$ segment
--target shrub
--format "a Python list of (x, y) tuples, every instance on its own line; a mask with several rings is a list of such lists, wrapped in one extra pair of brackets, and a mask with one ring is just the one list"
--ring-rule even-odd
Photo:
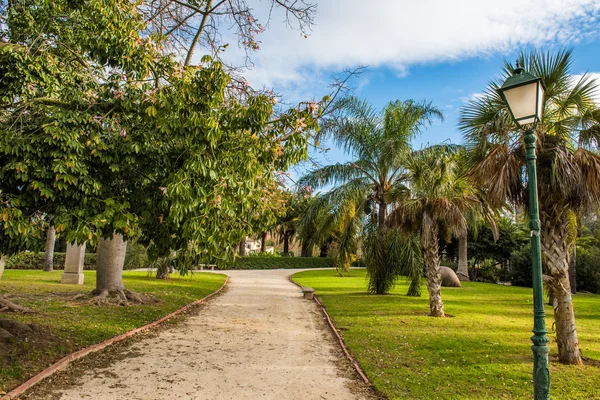
[(481, 263), (480, 267), (471, 267), (469, 270), (470, 280), (478, 282), (497, 283), (503, 280), (504, 271), (500, 268), (490, 260)]
[(149, 262), (146, 249), (143, 245), (135, 242), (130, 242), (127, 246), (125, 259), (124, 264), (124, 269), (127, 270), (149, 267), (150, 262)]
[(267, 257), (255, 256), (238, 257), (232, 265), (224, 267), (220, 267), (220, 269), (238, 269), (247, 270), (270, 269), (293, 269), (316, 268), (329, 268), (333, 267), (332, 259), (328, 258), (314, 257), (275, 257), (271, 256)]
[(271, 252), (252, 252), (247, 255), (249, 257), (282, 257), (279, 253)]
[(600, 248), (594, 247), (587, 249), (582, 249), (578, 247), (577, 251), (576, 268), (576, 276), (577, 290), (590, 292), (600, 294)]
[(505, 279), (512, 282), (513, 285), (527, 287), (532, 287), (532, 269), (531, 246), (527, 245), (515, 251), (511, 254), (509, 267), (507, 269)]
[[(34, 253), (36, 252), (21, 252), (7, 257), (6, 266), (7, 269), (17, 269), (26, 270), (43, 269), (44, 261), (44, 253), (42, 252)], [(95, 270), (96, 264), (96, 254), (86, 252), (84, 262), (84, 270)], [(54, 268), (56, 270), (62, 270), (64, 267), (65, 257), (65, 253), (55, 252), (53, 260)]]

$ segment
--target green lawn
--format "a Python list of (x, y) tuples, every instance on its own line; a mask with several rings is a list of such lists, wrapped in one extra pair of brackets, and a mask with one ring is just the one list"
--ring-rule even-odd
[[(366, 271), (354, 270), (351, 277), (339, 277), (334, 270), (301, 272), (294, 275), (293, 279), (304, 286), (313, 287), (334, 320), (347, 345), (376, 388), (392, 399), (516, 399), (532, 397), (532, 358), (530, 337), (533, 320), (531, 289), (479, 283), (465, 283), (463, 288), (443, 288), (443, 297), (448, 318), (438, 319), (427, 316), (428, 300), (425, 288), (422, 298), (405, 297), (407, 286), (401, 279), (391, 295), (378, 296), (366, 293)], [(581, 367), (566, 366), (556, 363), (557, 351), (554, 334), (550, 332), (551, 376), (551, 394), (553, 399), (600, 399), (600, 363), (591, 361), (592, 365)], [(578, 334), (584, 356), (600, 361), (600, 295), (578, 294), (574, 296)], [(546, 306), (548, 329), (553, 325), (552, 307)]]
[(42, 271), (6, 270), (0, 282), (0, 294), (10, 293), (12, 302), (35, 309), (36, 314), (22, 314), (2, 313), (0, 318), (9, 318), (28, 323), (35, 323), (48, 327), (49, 335), (40, 335), (33, 341), (13, 341), (7, 344), (0, 343), (4, 350), (0, 352), (0, 391), (7, 391), (64, 356), (76, 350), (115, 336), (156, 320), (181, 307), (216, 291), (224, 283), (225, 275), (195, 272), (192, 277), (180, 277), (176, 274), (166, 281), (158, 280), (144, 272), (124, 272), (123, 277), (125, 286), (133, 291), (151, 294), (160, 302), (144, 305), (124, 306), (98, 306), (86, 305), (86, 299), (74, 301), (70, 300), (78, 293), (90, 293), (95, 284), (95, 271), (85, 271), (85, 285), (65, 285), (60, 283), (62, 271), (47, 273)]

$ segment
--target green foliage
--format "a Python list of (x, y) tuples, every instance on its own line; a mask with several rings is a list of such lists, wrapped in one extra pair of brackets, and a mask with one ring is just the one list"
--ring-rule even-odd
[(146, 248), (142, 244), (135, 242), (128, 242), (127, 246), (125, 259), (124, 264), (124, 270), (148, 267), (150, 263), (148, 259), (147, 252)]
[(515, 251), (511, 254), (509, 267), (507, 269), (506, 277), (512, 284), (517, 286), (532, 287), (532, 270), (531, 247), (529, 243), (521, 248)]
[[(399, 281), (388, 296), (375, 296), (367, 292), (366, 270), (353, 271), (352, 276), (340, 278), (333, 270), (299, 272), (293, 276), (294, 281), (313, 288), (340, 330), (345, 343), (377, 390), (390, 399), (434, 399), (438, 400), (523, 399), (532, 398), (531, 357), (532, 297), (530, 289), (482, 283), (463, 282), (463, 288), (442, 288), (446, 313), (454, 317), (439, 319), (428, 317), (423, 311), (428, 305), (428, 298), (404, 296), (409, 284)], [(582, 367), (574, 367), (556, 362), (557, 346), (552, 329), (552, 307), (546, 304), (547, 326), (549, 331), (551, 390), (553, 398), (586, 400), (598, 398), (598, 371), (597, 362), (600, 358), (600, 331), (598, 327), (598, 310), (600, 306), (600, 296), (582, 293), (574, 296), (574, 306), (577, 311), (577, 331), (583, 353), (591, 360)]]
[(53, 215), (57, 232), (66, 231), (66, 240), (93, 243), (100, 237), (109, 237), (116, 231), (147, 246), (150, 259), (167, 256), (173, 248), (187, 253), (181, 258), (191, 265), (201, 259), (211, 259), (220, 264), (233, 257), (233, 245), (244, 235), (272, 226), (279, 203), (274, 200), (280, 185), (276, 174), (306, 157), (309, 133), (318, 129), (317, 120), (322, 109), (317, 102), (304, 103), (286, 111), (275, 112), (273, 96), (249, 91), (242, 97), (233, 95), (231, 78), (220, 62), (204, 57), (201, 65), (184, 67), (173, 55), (163, 55), (164, 38), (146, 34), (146, 23), (135, 4), (106, 0), (92, 0), (87, 2), (23, 0), (9, 3), (7, 23), (1, 26), (8, 43), (0, 43), (0, 67), (2, 71), (0, 90), (0, 218), (0, 251), (7, 252), (34, 247), (26, 238), (42, 237), (34, 221), (45, 213)]
[(221, 269), (238, 269), (247, 270), (270, 269), (292, 269), (315, 268), (332, 268), (333, 264), (332, 259), (319, 257), (279, 257), (247, 256), (236, 258), (235, 263), (218, 267)]
[(587, 249), (583, 249), (578, 246), (576, 262), (576, 276), (577, 290), (600, 294), (600, 248), (594, 247)]
[(315, 241), (318, 245), (335, 243), (333, 258), (338, 271), (346, 271), (355, 259), (362, 241), (364, 258), (372, 281), (370, 289), (380, 294), (385, 293), (392, 287), (398, 274), (397, 254), (387, 254), (393, 247), (389, 236), (375, 227), (383, 228), (393, 188), (400, 190), (406, 179), (404, 172), (406, 159), (411, 150), (410, 141), (437, 119), (443, 119), (441, 111), (429, 103), (411, 100), (390, 102), (381, 110), (376, 110), (367, 102), (354, 97), (340, 99), (336, 109), (322, 124), (322, 138), (329, 138), (353, 158), (349, 162), (329, 165), (313, 170), (300, 180), (300, 186), (319, 188), (334, 185), (333, 189), (316, 197), (306, 217), (315, 226)]
[[(43, 269), (44, 261), (44, 252), (18, 252), (7, 257), (6, 268), (9, 269), (32, 270)], [(124, 270), (149, 267), (151, 266), (147, 256), (145, 247), (138, 243), (128, 243), (124, 266)], [(96, 253), (86, 253), (84, 260), (84, 270), (95, 270), (96, 266)], [(58, 252), (54, 252), (54, 269), (61, 270), (64, 268), (65, 257), (66, 253)]]
[[(473, 260), (472, 264), (487, 261), (497, 264), (505, 263), (510, 258), (512, 253), (526, 245), (529, 242), (528, 231), (525, 223), (516, 223), (510, 218), (503, 217), (495, 221), (498, 235), (496, 239), (492, 228), (487, 225), (476, 226), (475, 229), (469, 229), (468, 242), (468, 257)], [(447, 257), (455, 260), (458, 256), (458, 240), (455, 239), (451, 241), (443, 244)]]
[(472, 281), (480, 282), (493, 283), (495, 284), (505, 280), (507, 275), (505, 270), (501, 266), (490, 261), (484, 261), (478, 265), (471, 267), (469, 273)]
[[(21, 253), (16, 253), (7, 257), (6, 266), (7, 269), (29, 270), (42, 270), (44, 266), (44, 252), (19, 252)], [(65, 257), (66, 253), (56, 252), (55, 251), (53, 259), (54, 270), (60, 270), (64, 269)], [(96, 254), (92, 253), (86, 253), (84, 259), (84, 270), (95, 270), (96, 266)]]
[(247, 253), (247, 257), (280, 257), (283, 255), (275, 252), (253, 252), (248, 254)]

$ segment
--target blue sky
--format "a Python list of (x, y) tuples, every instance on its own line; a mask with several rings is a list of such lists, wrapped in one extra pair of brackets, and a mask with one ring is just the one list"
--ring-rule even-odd
[[(354, 83), (357, 95), (366, 99), (378, 108), (395, 99), (429, 100), (445, 113), (445, 121), (432, 126), (413, 145), (418, 146), (447, 140), (460, 144), (461, 138), (457, 125), (459, 112), (466, 99), (484, 90), (488, 82), (499, 75), (503, 59), (514, 60), (519, 49), (525, 48), (554, 49), (569, 47), (574, 49), (573, 74), (588, 72), (600, 75), (600, 0), (422, 0), (415, 2), (392, 0), (317, 0), (319, 6), (312, 34), (307, 39), (283, 24), (281, 15), (272, 14), (265, 33), (259, 37), (261, 49), (251, 57), (255, 66), (244, 73), (252, 86), (271, 88), (283, 95), (283, 100), (292, 103), (318, 98), (327, 93), (331, 77), (363, 64), (369, 67)], [(322, 162), (339, 162), (348, 158), (339, 151), (333, 148), (326, 156), (311, 154)], [(244, 54), (233, 46), (227, 55), (232, 63), (242, 64)], [(268, 19), (268, 9), (257, 8), (254, 13), (265, 23)]]

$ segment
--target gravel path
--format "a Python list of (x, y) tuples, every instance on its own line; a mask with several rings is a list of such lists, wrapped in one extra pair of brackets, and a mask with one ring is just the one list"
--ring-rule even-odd
[(189, 317), (185, 322), (161, 331), (155, 336), (137, 340), (125, 350), (127, 354), (104, 368), (92, 368), (82, 371), (71, 371), (81, 375), (78, 385), (55, 391), (51, 397), (65, 399), (236, 399), (339, 399), (347, 400), (372, 398), (370, 393), (359, 383), (340, 351), (314, 302), (303, 300), (299, 289), (287, 280), (287, 276), (294, 271), (284, 270), (268, 271), (226, 271), (230, 278), (227, 291), (208, 303), (198, 315)]

